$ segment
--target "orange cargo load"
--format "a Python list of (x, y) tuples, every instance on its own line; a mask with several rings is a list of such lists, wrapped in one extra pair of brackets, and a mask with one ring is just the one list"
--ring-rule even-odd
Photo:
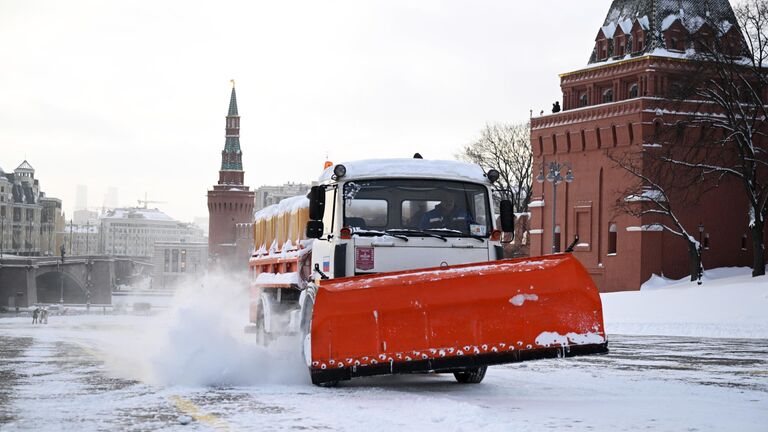
[(456, 372), (467, 368), (537, 359), (601, 353), (608, 351), (600, 299), (597, 288), (583, 266), (569, 253), (534, 258), (516, 259), (325, 280), (321, 281), (315, 297), (311, 327), (311, 359), (308, 359), (313, 383), (331, 383), (359, 376), (434, 371)]

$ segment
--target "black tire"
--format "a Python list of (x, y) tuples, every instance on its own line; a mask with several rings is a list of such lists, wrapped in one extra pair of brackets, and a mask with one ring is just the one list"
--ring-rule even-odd
[(474, 368), (468, 368), (460, 372), (454, 372), (455, 379), (460, 383), (465, 384), (476, 384), (482, 382), (486, 374), (487, 366), (481, 366)]
[(338, 380), (333, 380), (335, 381), (331, 381), (319, 383), (315, 383), (316, 386), (324, 388), (332, 388), (337, 387), (340, 381)]
[(260, 307), (257, 313), (256, 322), (256, 341), (258, 345), (266, 347), (270, 344), (271, 340), (270, 335), (266, 332), (265, 325), (265, 321), (263, 311), (261, 307)]

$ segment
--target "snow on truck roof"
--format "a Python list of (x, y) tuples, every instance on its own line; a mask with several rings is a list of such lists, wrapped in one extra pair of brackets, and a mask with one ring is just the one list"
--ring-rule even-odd
[[(477, 165), (458, 161), (418, 159), (404, 159), (376, 159), (345, 162), (340, 164), (346, 166), (346, 173), (344, 180), (364, 178), (400, 178), (404, 177), (415, 178), (429, 178), (455, 180), (463, 180), (481, 183), (489, 183), (481, 167)], [(323, 172), (319, 179), (320, 183), (330, 181), (336, 163)]]
[[(368, 178), (419, 178), (461, 180), (479, 183), (489, 183), (483, 171), (478, 165), (458, 161), (413, 159), (374, 159), (346, 162), (341, 163), (346, 167), (346, 174), (343, 179), (350, 180)], [(309, 206), (309, 201), (305, 195), (298, 195), (284, 200), (255, 212), (253, 216), (255, 222), (273, 217), (279, 214), (290, 213)], [(323, 172), (319, 179), (320, 183), (330, 181), (336, 163)]]
[(305, 208), (309, 206), (309, 199), (304, 195), (300, 195), (281, 200), (279, 203), (271, 205), (255, 212), (253, 216), (255, 223), (262, 219), (268, 219), (276, 215), (286, 213), (292, 213), (302, 208)]

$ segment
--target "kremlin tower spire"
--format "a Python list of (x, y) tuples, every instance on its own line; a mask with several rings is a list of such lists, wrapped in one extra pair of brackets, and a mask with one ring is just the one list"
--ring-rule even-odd
[(225, 146), (222, 152), (222, 159), (219, 180), (219, 184), (236, 185), (242, 185), (244, 181), (244, 175), (242, 165), (242, 152), (240, 146), (239, 130), (240, 128), (240, 118), (238, 114), (236, 93), (234, 80), (231, 80), (232, 86), (228, 113), (226, 119)]
[(254, 203), (254, 193), (245, 185), (239, 134), (240, 124), (234, 80), (231, 80), (232, 87), (226, 120), (225, 135), (225, 146), (221, 153), (221, 165), (218, 183), (208, 193), (209, 225), (209, 256), (214, 267), (221, 269), (245, 270), (251, 243), (247, 234), (250, 230), (245, 228), (251, 223)]

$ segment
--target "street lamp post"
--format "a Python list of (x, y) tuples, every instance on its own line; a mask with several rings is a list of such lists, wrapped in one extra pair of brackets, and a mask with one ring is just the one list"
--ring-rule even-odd
[(27, 236), (26, 244), (27, 248), (27, 255), (31, 257), (32, 243), (32, 238), (31, 240), (32, 234), (32, 226), (31, 228), (32, 221), (28, 219)]
[[(60, 304), (63, 305), (64, 299), (64, 295), (63, 276), (62, 269), (59, 263), (57, 261), (57, 266), (59, 275), (60, 289)], [(62, 265), (63, 263), (63, 258), (62, 260)]]
[[(536, 179), (539, 184), (543, 183), (545, 179), (553, 185), (553, 190), (552, 201), (553, 205), (552, 218), (552, 252), (553, 254), (557, 252), (556, 230), (556, 197), (557, 185), (564, 180), (568, 183), (571, 183), (575, 178), (573, 174), (571, 165), (566, 163), (550, 162), (547, 166), (548, 172), (545, 178), (544, 174), (544, 169), (543, 165)], [(567, 171), (564, 177), (561, 173), (563, 168), (567, 168)]]
[(69, 246), (69, 253), (71, 257), (72, 255), (72, 245), (73, 227), (73, 221), (71, 218), (70, 223), (70, 227)]
[(89, 222), (91, 221), (87, 220), (86, 227), (86, 256), (89, 256)]
[(2, 256), (4, 248), (4, 228), (5, 216), (1, 216), (3, 217), (0, 217), (0, 259), (2, 259)]

